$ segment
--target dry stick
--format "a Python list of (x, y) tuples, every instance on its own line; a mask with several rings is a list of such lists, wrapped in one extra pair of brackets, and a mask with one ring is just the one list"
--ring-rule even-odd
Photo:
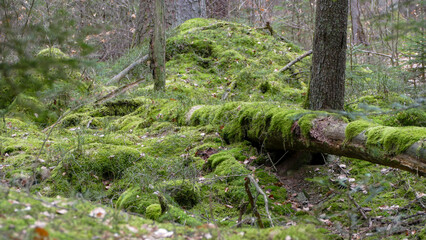
[(302, 55), (298, 57), (294, 60), (287, 64), (286, 66), (279, 70), (279, 72), (282, 72), (290, 68), (291, 66), (300, 61), (304, 58), (312, 54), (313, 52), (313, 50), (310, 50), (308, 51)]
[(118, 88), (96, 100), (95, 103), (98, 104), (110, 99), (133, 88), (145, 80), (145, 78), (143, 78), (135, 82), (127, 84)]
[(275, 172), (279, 172), (278, 171), (268, 151), (267, 153), (268, 159), (269, 159), (275, 171)]
[(357, 209), (361, 214), (365, 220), (369, 221), (369, 227), (373, 226), (372, 225), (372, 224), (371, 220), (369, 220), (365, 213), (365, 212), (360, 206), (349, 193), (347, 194), (349, 199), (353, 202)]
[(261, 217), (257, 210), (256, 206), (254, 202), (254, 199), (251, 193), (249, 185), (250, 181), (250, 179), (251, 178), (247, 177), (245, 179), (245, 189), (247, 193), (249, 200), (250, 203), (252, 207), (252, 210), (257, 219), (258, 224), (259, 228), (264, 228), (264, 226), (262, 222)]
[(135, 67), (143, 62), (148, 60), (148, 55), (145, 55), (137, 60), (131, 64), (125, 69), (108, 81), (107, 84), (108, 85), (116, 83), (120, 80), (129, 72)]
[(158, 191), (154, 192), (155, 195), (157, 195), (160, 205), (161, 209), (161, 213), (163, 214), (169, 210), (168, 204), (167, 204), (165, 199), (162, 194)]
[(372, 51), (362, 50), (358, 50), (358, 51), (366, 53), (378, 55), (384, 57), (386, 57), (392, 59), (394, 58), (390, 55), (385, 54), (381, 53), (374, 52)]
[(275, 227), (274, 226), (271, 216), (269, 212), (268, 202), (266, 194), (265, 194), (255, 180), (251, 175), (248, 175), (248, 177), (255, 187), (258, 192), (263, 195), (265, 203), (265, 209), (269, 220), (271, 225), (271, 227)]
[(241, 226), (243, 222), (242, 223), (242, 218), (244, 214), (246, 211), (246, 210), (248, 203), (243, 200), (243, 201), (240, 206), (239, 218), (238, 219), (236, 227), (239, 228), (237, 227), (241, 227)]

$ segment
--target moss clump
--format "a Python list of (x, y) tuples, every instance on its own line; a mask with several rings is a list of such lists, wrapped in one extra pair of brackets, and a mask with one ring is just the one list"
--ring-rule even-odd
[(91, 114), (95, 117), (108, 116), (123, 116), (133, 112), (139, 107), (145, 103), (145, 99), (124, 99), (122, 100), (118, 100), (107, 102), (103, 105), (103, 107)]
[(375, 146), (383, 149), (389, 153), (394, 154), (398, 154), (403, 152), (408, 149), (411, 145), (420, 140), (425, 139), (426, 133), (426, 129), (419, 127), (399, 127), (401, 128), (377, 126), (379, 127), (373, 127), (368, 129), (366, 133), (367, 137), (367, 146)]
[(390, 126), (413, 126), (426, 127), (426, 113), (424, 110), (420, 109), (410, 109), (408, 110), (399, 112), (395, 115), (390, 116), (386, 119), (384, 120), (384, 124)]
[(39, 57), (48, 57), (60, 59), (67, 58), (69, 57), (60, 50), (60, 49), (51, 47), (53, 48), (47, 48), (40, 51), (39, 52), (37, 55)]
[(145, 191), (145, 192), (139, 187), (133, 187), (126, 190), (126, 191), (121, 194), (116, 203), (117, 207), (121, 209), (125, 209), (125, 210), (141, 214), (145, 214), (146, 208), (151, 205), (158, 202), (158, 200), (156, 196), (155, 195)]
[(150, 219), (154, 220), (158, 220), (162, 213), (161, 212), (161, 205), (159, 204), (150, 204), (146, 209), (146, 211), (145, 216)]
[(346, 141), (350, 141), (355, 137), (361, 133), (366, 131), (369, 127), (372, 127), (376, 125), (377, 124), (363, 120), (357, 120), (359, 121), (354, 121), (349, 123), (346, 128), (345, 131), (345, 133)]
[(184, 225), (193, 227), (198, 226), (200, 226), (202, 223), (197, 219), (188, 215), (185, 211), (179, 208), (172, 206), (169, 207), (171, 208), (158, 219), (161, 222), (175, 222)]
[(190, 209), (198, 203), (200, 198), (200, 191), (199, 187), (195, 184), (188, 181), (176, 180), (177, 181), (172, 181), (165, 184), (165, 189), (166, 191), (173, 199), (177, 203), (182, 207), (186, 209)]
[(206, 164), (206, 168), (212, 170), (215, 175), (222, 176), (238, 175), (243, 174), (248, 174), (249, 172), (234, 156), (234, 154), (236, 150), (232, 150), (228, 151), (224, 151), (211, 155), (208, 160)]

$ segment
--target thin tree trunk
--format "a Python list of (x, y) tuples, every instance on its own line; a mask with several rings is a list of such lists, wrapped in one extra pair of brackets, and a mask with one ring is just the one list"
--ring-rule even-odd
[(351, 2), (351, 13), (352, 33), (352, 44), (355, 45), (363, 44), (364, 45), (369, 45), (365, 34), (362, 25), (360, 17), (359, 2), (358, 0), (350, 0)]
[(165, 47), (166, 43), (165, 38), (165, 18), (164, 14), (165, 6), (165, 0), (155, 0), (154, 13), (154, 28), (151, 33), (150, 50), (150, 65), (153, 77), (154, 83), (154, 91), (163, 91), (165, 87)]
[(319, 0), (317, 3), (315, 30), (313, 48), (312, 72), (309, 90), (309, 107), (314, 110), (325, 109), (343, 109), (344, 105), (345, 79), (346, 49), (347, 24), (348, 16), (348, 0)]

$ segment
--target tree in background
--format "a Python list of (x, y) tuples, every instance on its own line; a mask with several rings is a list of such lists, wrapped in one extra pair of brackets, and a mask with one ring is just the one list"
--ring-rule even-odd
[(359, 1), (357, 0), (350, 0), (351, 24), (352, 22), (352, 44), (355, 45), (363, 44), (364, 45), (369, 45), (366, 35), (365, 35), (361, 21), (361, 17), (359, 5)]
[(315, 28), (313, 49), (312, 72), (309, 89), (309, 108), (314, 110), (329, 109), (343, 110), (344, 104), (346, 56), (346, 47), (348, 12), (348, 0), (319, 0), (317, 4)]
[(154, 90), (159, 91), (163, 91), (165, 87), (165, 47), (166, 43), (165, 34), (165, 0), (155, 0), (154, 11), (154, 27), (151, 32), (150, 49), (150, 66), (152, 73), (154, 81)]

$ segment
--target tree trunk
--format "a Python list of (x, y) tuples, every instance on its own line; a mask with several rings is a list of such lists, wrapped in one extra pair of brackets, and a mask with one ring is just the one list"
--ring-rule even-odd
[[(164, 13), (165, 23), (164, 25), (166, 29), (171, 27), (175, 27), (179, 25), (187, 20), (194, 18), (205, 18), (207, 14), (206, 0), (165, 0), (165, 8)], [(154, 18), (154, 0), (140, 0), (139, 5), (138, 19), (137, 23), (137, 27), (136, 31), (134, 35), (134, 40), (132, 45), (135, 46), (143, 43), (146, 38), (148, 37), (150, 29), (152, 28), (152, 21)]]
[(207, 16), (210, 18), (222, 19), (226, 19), (228, 17), (229, 7), (229, 0), (210, 0), (205, 2), (207, 2)]
[(343, 109), (344, 105), (345, 77), (346, 51), (347, 24), (348, 18), (348, 0), (320, 0), (317, 2), (316, 15), (316, 19), (313, 49), (312, 71), (309, 92), (309, 107), (314, 110), (325, 109), (333, 109), (338, 110)]
[(359, 1), (357, 0), (350, 0), (351, 2), (351, 13), (352, 33), (352, 41), (353, 45), (357, 45), (362, 44), (367, 46), (369, 44), (367, 40), (366, 36), (364, 32), (360, 18)]
[(154, 3), (153, 0), (140, 0), (139, 4), (139, 8), (137, 24), (135, 33), (134, 34), (132, 46), (136, 46), (142, 44), (149, 35), (149, 31), (152, 27), (153, 11), (152, 11)]
[(165, 47), (166, 43), (165, 36), (165, 18), (164, 14), (165, 6), (165, 0), (155, 0), (154, 13), (154, 28), (151, 33), (150, 50), (150, 67), (152, 72), (154, 83), (154, 91), (163, 91), (165, 87)]
[(359, 159), (382, 165), (401, 169), (425, 176), (426, 172), (426, 128), (418, 127), (386, 127), (363, 121), (356, 121), (348, 124), (337, 114), (328, 113), (317, 111), (286, 109), (263, 103), (240, 103), (236, 102), (218, 106), (195, 106), (187, 113), (186, 122), (193, 124), (210, 124), (217, 125), (221, 135), (228, 142), (248, 140), (257, 146), (261, 146), (272, 151), (281, 150), (285, 151), (289, 150), (300, 151), (319, 152)]
[(175, 9), (175, 22), (173, 25), (173, 27), (177, 26), (189, 19), (203, 17), (205, 18), (207, 14), (206, 13), (206, 0), (176, 0), (174, 1)]

